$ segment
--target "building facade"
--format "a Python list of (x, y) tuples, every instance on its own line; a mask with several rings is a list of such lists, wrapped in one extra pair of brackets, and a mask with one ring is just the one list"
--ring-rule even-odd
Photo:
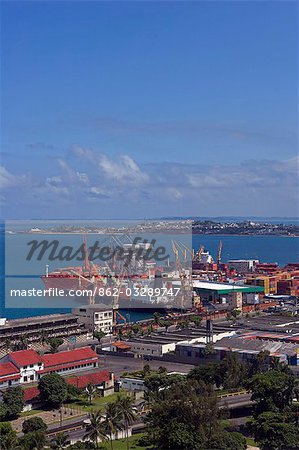
[(93, 305), (84, 305), (80, 307), (76, 308), (72, 310), (73, 315), (77, 316), (80, 323), (84, 324), (85, 328), (91, 332), (98, 331), (102, 332), (106, 334), (111, 334), (113, 325), (113, 312), (112, 308), (102, 304), (95, 304)]

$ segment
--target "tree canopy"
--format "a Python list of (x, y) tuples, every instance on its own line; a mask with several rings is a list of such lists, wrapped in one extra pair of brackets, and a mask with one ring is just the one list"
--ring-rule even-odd
[(50, 404), (54, 406), (59, 406), (67, 399), (68, 395), (68, 386), (65, 380), (59, 374), (55, 373), (44, 375), (39, 381), (38, 387), (40, 391), (40, 397), (43, 402)]

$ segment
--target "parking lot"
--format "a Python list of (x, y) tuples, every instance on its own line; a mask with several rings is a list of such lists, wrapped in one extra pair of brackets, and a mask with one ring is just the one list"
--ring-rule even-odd
[(135, 358), (115, 356), (108, 355), (106, 356), (100, 355), (101, 367), (105, 368), (112, 372), (118, 377), (125, 372), (137, 371), (142, 369), (144, 365), (149, 364), (151, 368), (155, 370), (162, 366), (166, 368), (168, 372), (174, 372), (187, 373), (195, 366), (186, 364), (167, 362), (156, 360), (147, 361), (140, 358)]

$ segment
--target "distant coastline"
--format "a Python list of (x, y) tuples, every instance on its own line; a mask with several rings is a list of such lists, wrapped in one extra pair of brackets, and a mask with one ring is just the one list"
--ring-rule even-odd
[(180, 234), (228, 236), (268, 236), (295, 237), (299, 237), (299, 225), (295, 224), (260, 222), (249, 220), (240, 222), (234, 221), (220, 222), (212, 220), (194, 220), (186, 219), (184, 220), (175, 220), (145, 221), (138, 223), (128, 224), (120, 223), (116, 224), (112, 222), (104, 225), (100, 223), (94, 224), (88, 223), (76, 224), (64, 223), (54, 224), (50, 222), (46, 225), (43, 223), (39, 224), (36, 222), (32, 224), (30, 228), (23, 228), (16, 227), (12, 224), (7, 224), (6, 234), (22, 234), (45, 235), (67, 235), (78, 234), (107, 235), (142, 234)]

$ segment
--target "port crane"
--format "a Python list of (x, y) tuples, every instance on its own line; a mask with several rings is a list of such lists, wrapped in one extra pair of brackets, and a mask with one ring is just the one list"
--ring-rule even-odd
[(218, 249), (217, 258), (217, 263), (218, 267), (221, 262), (222, 249), (223, 247), (222, 240), (220, 240)]
[(183, 310), (186, 305), (188, 299), (188, 295), (191, 295), (191, 285), (189, 277), (187, 277), (186, 272), (183, 268), (180, 260), (179, 253), (179, 248), (180, 248), (176, 242), (172, 241), (172, 247), (175, 258), (177, 268), (179, 273), (179, 277), (181, 281), (182, 292), (181, 295), (181, 310), (182, 308)]
[(204, 246), (202, 245), (201, 244), (196, 254), (196, 258), (198, 262), (199, 261), (200, 262), (202, 258), (202, 255), (204, 251)]

